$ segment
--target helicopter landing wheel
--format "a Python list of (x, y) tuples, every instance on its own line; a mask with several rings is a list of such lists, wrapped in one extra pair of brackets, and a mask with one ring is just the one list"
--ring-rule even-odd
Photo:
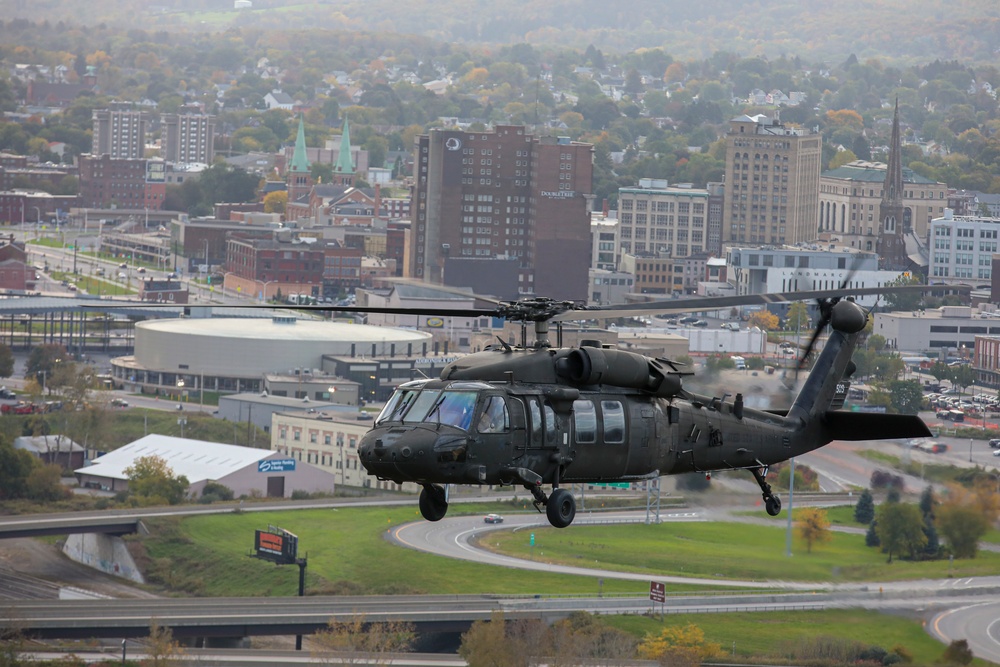
[(777, 516), (781, 512), (782, 506), (780, 498), (773, 495), (765, 499), (765, 508), (768, 515), (773, 516)]
[(557, 528), (565, 528), (571, 524), (575, 516), (576, 509), (575, 500), (571, 492), (561, 489), (554, 489), (547, 500), (546, 507), (546, 511), (547, 517), (551, 525)]
[(425, 484), (419, 496), (419, 507), (421, 514), (426, 520), (434, 522), (441, 520), (445, 515), (448, 509), (448, 505), (443, 487), (439, 485), (435, 485)]

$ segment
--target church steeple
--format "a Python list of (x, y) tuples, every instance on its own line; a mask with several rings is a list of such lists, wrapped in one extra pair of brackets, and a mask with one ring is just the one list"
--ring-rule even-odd
[(892, 206), (901, 206), (903, 190), (901, 143), (899, 121), (898, 102), (897, 98), (895, 107), (891, 135), (885, 184), (883, 191), (882, 202)]
[(343, 185), (352, 185), (355, 173), (353, 162), (351, 158), (351, 145), (348, 119), (345, 117), (343, 125), (340, 148), (337, 160), (333, 172)]
[(306, 149), (303, 118), (300, 116), (295, 146), (289, 170), (293, 172), (306, 173), (310, 172), (310, 166)]
[(909, 221), (905, 219), (905, 209), (903, 203), (902, 151), (899, 120), (898, 97), (895, 105), (886, 172), (879, 212), (878, 249), (881, 267), (890, 270), (906, 270), (910, 264), (906, 249), (905, 236)]
[(305, 142), (304, 121), (300, 115), (296, 142), (292, 157), (291, 163), (286, 173), (286, 180), (288, 192), (288, 202), (292, 204), (308, 197), (313, 185), (313, 180)]

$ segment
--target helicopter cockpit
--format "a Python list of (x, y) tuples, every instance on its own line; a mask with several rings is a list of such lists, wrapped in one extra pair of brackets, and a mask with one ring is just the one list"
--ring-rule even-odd
[[(411, 425), (420, 423), (441, 426), (450, 426), (466, 431), (472, 431), (477, 401), (481, 390), (491, 388), (487, 383), (461, 382), (451, 384), (444, 388), (425, 387), (424, 383), (408, 383), (399, 387), (393, 394), (375, 421), (376, 426), (394, 422)], [(476, 425), (476, 430), (483, 432), (506, 430), (509, 422), (505, 405), (502, 400), (487, 402)]]

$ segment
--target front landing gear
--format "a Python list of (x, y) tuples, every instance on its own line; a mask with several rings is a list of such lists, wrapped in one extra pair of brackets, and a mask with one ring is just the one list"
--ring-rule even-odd
[(767, 473), (767, 466), (761, 466), (763, 467), (751, 469), (752, 474), (760, 487), (762, 492), (762, 497), (765, 503), (765, 508), (768, 515), (773, 516), (777, 516), (780, 512), (782, 507), (780, 498), (774, 495), (770, 485), (764, 480)]
[(571, 492), (558, 488), (554, 488), (551, 494), (547, 496), (538, 485), (524, 485), (533, 495), (533, 504), (540, 513), (543, 504), (547, 518), (551, 525), (557, 528), (564, 528), (569, 526), (575, 517), (576, 508), (575, 499)]
[(419, 496), (419, 508), (422, 516), (428, 521), (435, 522), (444, 518), (448, 508), (445, 492), (443, 486), (437, 485), (425, 484)]

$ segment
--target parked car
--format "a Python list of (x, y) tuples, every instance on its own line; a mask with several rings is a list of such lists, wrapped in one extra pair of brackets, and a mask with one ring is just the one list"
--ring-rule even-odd
[(707, 327), (709, 323), (705, 320), (699, 319), (691, 323), (691, 326), (696, 327)]
[(484, 518), (484, 523), (492, 524), (496, 524), (503, 523), (504, 518), (500, 515), (493, 513), (489, 513)]
[(121, 398), (116, 398), (111, 399), (111, 405), (114, 407), (118, 407), (125, 408), (129, 407), (129, 403), (125, 400)]
[(16, 399), (16, 393), (9, 390), (5, 386), (0, 388), (0, 399), (5, 399), (9, 400)]
[(678, 319), (678, 323), (683, 324), (692, 324), (698, 321), (699, 318), (692, 316), (685, 316)]

